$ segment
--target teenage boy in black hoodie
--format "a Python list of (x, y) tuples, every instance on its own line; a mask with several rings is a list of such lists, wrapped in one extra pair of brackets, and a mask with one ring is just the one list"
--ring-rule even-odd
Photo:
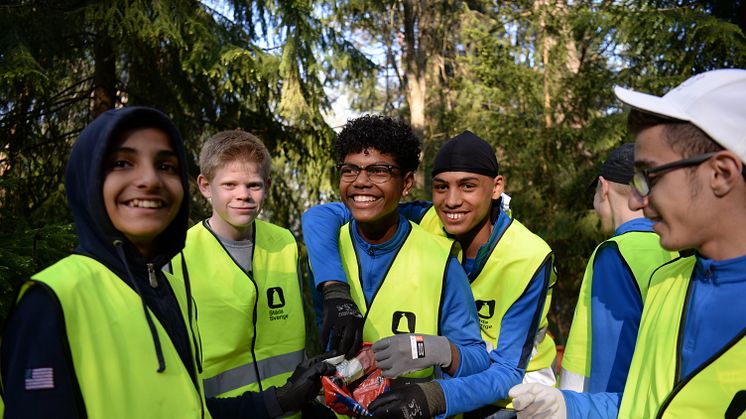
[(75, 253), (32, 277), (21, 289), (17, 305), (11, 317), (0, 348), (0, 363), (6, 417), (94, 417), (99, 418), (170, 417), (237, 417), (242, 416), (267, 417), (267, 404), (276, 404), (284, 411), (294, 410), (317, 393), (320, 386), (318, 376), (330, 372), (331, 366), (313, 359), (301, 364), (285, 386), (228, 399), (206, 401), (201, 387), (199, 341), (188, 277), (176, 278), (159, 269), (183, 249), (188, 223), (188, 183), (186, 157), (180, 137), (173, 123), (162, 112), (142, 107), (129, 107), (104, 113), (83, 130), (73, 148), (64, 180), (80, 241)]

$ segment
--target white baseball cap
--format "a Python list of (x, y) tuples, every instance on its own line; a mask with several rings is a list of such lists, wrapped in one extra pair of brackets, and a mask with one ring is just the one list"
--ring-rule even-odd
[(635, 109), (660, 116), (690, 122), (705, 132), (715, 141), (726, 149), (735, 153), (741, 158), (742, 162), (746, 162), (746, 69), (721, 69), (695, 75), (661, 97), (638, 92), (616, 86), (613, 91), (619, 100)]

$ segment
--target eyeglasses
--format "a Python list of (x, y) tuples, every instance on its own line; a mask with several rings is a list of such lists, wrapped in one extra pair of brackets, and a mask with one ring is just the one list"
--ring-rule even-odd
[(362, 167), (352, 164), (346, 164), (342, 163), (337, 165), (341, 180), (347, 182), (354, 182), (362, 171), (365, 171), (369, 180), (376, 184), (382, 184), (388, 182), (392, 177), (393, 171), (399, 171), (402, 169), (396, 166), (384, 164), (375, 164)]
[(650, 168), (638, 171), (636, 170), (629, 185), (642, 197), (648, 196), (653, 185), (650, 175), (657, 173), (663, 173), (686, 167), (696, 166), (701, 164), (716, 154), (718, 152), (711, 152), (707, 153)]

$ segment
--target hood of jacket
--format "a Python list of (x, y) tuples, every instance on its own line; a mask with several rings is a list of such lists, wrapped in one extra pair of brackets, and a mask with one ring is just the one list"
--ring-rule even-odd
[[(135, 106), (107, 111), (98, 117), (83, 130), (73, 146), (66, 170), (65, 185), (69, 206), (73, 215), (80, 243), (75, 251), (99, 260), (122, 278), (127, 280), (125, 263), (130, 262), (130, 268), (137, 278), (146, 268), (146, 263), (151, 263), (159, 269), (180, 252), (184, 245), (188, 226), (188, 180), (186, 155), (180, 135), (176, 127), (166, 115), (156, 109)], [(113, 145), (125, 132), (143, 128), (157, 128), (163, 130), (169, 137), (179, 160), (179, 172), (184, 193), (184, 197), (176, 217), (166, 229), (156, 239), (156, 254), (148, 258), (143, 257), (121, 232), (114, 227), (106, 210), (103, 196), (106, 156)], [(114, 244), (117, 240), (122, 241), (127, 261), (118, 257)]]

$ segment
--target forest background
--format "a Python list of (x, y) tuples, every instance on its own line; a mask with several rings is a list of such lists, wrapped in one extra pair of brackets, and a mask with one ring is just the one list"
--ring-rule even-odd
[[(262, 137), (274, 157), (271, 194), (262, 217), (292, 230), (301, 241), (300, 216), (309, 206), (338, 198), (331, 149), (335, 132), (325, 119), (338, 95), (347, 100), (351, 114), (381, 113), (406, 119), (423, 139), (423, 157), (415, 199), (430, 198), (429, 174), (434, 154), (443, 142), (467, 128), (495, 146), (514, 216), (547, 241), (556, 254), (558, 277), (550, 314), (551, 330), (560, 345), (566, 338), (586, 260), (603, 236), (598, 231), (598, 220), (590, 208), (593, 193), (587, 189), (607, 151), (631, 139), (625, 131), (625, 113), (611, 93), (616, 84), (659, 95), (694, 74), (714, 68), (746, 68), (746, 0), (536, 0), (494, 1), (356, 0), (164, 1), (122, 0), (100, 1), (30, 1), (0, 3), (0, 310), (0, 321), (7, 316), (20, 282), (73, 251), (76, 238), (63, 187), (64, 168), (72, 144), (83, 127), (108, 108), (145, 104), (162, 110), (174, 119), (188, 145), (191, 175), (198, 175), (197, 157), (202, 141), (219, 130), (240, 128)], [(209, 207), (194, 188), (191, 217), (195, 222), (209, 215)]]

